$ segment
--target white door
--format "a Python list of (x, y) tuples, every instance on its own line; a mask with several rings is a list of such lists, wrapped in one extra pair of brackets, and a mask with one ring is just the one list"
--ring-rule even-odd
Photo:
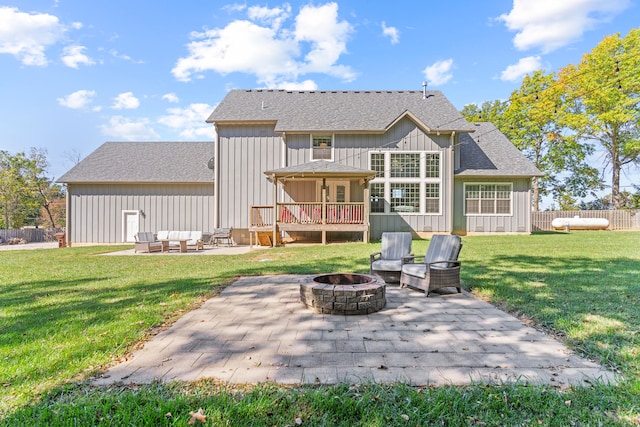
[[(349, 181), (328, 181), (327, 184), (327, 202), (340, 203), (350, 202), (350, 186)], [(317, 200), (321, 200), (321, 183), (319, 183), (317, 187), (318, 195)]]
[(122, 235), (122, 242), (135, 242), (135, 236), (139, 231), (139, 210), (126, 210), (122, 212), (122, 222), (123, 226)]

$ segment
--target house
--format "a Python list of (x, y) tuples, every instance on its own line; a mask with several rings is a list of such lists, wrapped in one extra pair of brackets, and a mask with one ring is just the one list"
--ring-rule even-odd
[(137, 231), (180, 230), (196, 230), (205, 231), (214, 229), (213, 218), (214, 199), (213, 184), (213, 144), (209, 142), (106, 142), (57, 180), (67, 186), (67, 241), (69, 245), (104, 244), (132, 242)]
[(280, 234), (297, 241), (327, 241), (333, 235), (378, 239), (383, 231), (410, 231), (416, 235), (435, 233), (530, 233), (531, 178), (542, 174), (492, 124), (468, 123), (440, 91), (329, 91), (231, 90), (206, 120), (215, 126), (214, 156), (215, 162), (215, 224), (220, 227), (233, 227), (235, 241), (252, 243), (254, 235), (268, 234), (275, 245)]
[(233, 239), (238, 243), (268, 242), (275, 245), (283, 238), (298, 241), (318, 242), (379, 239), (383, 231), (409, 231), (421, 237), (436, 233), (529, 233), (531, 229), (531, 177), (543, 175), (491, 123), (468, 123), (440, 91), (334, 91), (231, 90), (206, 120), (215, 128), (214, 142), (106, 142), (57, 181), (67, 184), (67, 230), (70, 244), (132, 242), (135, 231), (170, 229), (211, 231), (215, 228), (233, 228)]

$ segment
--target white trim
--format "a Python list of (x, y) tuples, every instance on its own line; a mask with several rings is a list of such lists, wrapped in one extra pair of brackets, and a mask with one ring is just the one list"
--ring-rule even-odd
[[(488, 181), (478, 182), (463, 182), (463, 216), (478, 217), (513, 217), (514, 215), (513, 202), (514, 196), (513, 186), (513, 182)], [(466, 189), (468, 185), (478, 185), (509, 186), (510, 197), (509, 201), (510, 203), (509, 207), (510, 213), (468, 213), (466, 208), (467, 198)], [(496, 201), (495, 197), (493, 200)]]
[[(326, 185), (332, 191), (328, 191), (329, 197), (335, 199), (336, 194), (336, 190), (338, 186), (345, 186), (345, 203), (350, 203), (350, 187), (351, 183), (347, 180), (343, 180), (335, 181), (327, 179)], [(321, 201), (322, 199), (322, 181), (317, 181), (316, 188), (316, 200)], [(332, 203), (337, 202), (334, 200), (326, 200)]]
[[(416, 150), (400, 151), (396, 150), (390, 151), (369, 151), (368, 163), (369, 169), (373, 170), (372, 163), (372, 154), (383, 154), (384, 158), (384, 177), (376, 177), (370, 182), (373, 184), (384, 184), (385, 212), (374, 212), (370, 211), (370, 215), (385, 215), (392, 214), (434, 216), (442, 215), (443, 191), (443, 162), (444, 152), (436, 150)], [(397, 212), (391, 210), (391, 184), (420, 184), (419, 212)], [(419, 177), (391, 177), (391, 157), (396, 154), (418, 154), (420, 163), (419, 170)], [(426, 212), (426, 184), (439, 184), (439, 199), (438, 212)], [(428, 154), (438, 154), (438, 158), (439, 178), (426, 177), (426, 158)]]
[[(315, 134), (310, 134), (310, 161), (320, 161), (318, 160), (334, 161), (335, 149), (335, 134), (319, 133)], [(314, 137), (322, 137), (331, 136), (331, 155), (329, 159), (314, 159), (314, 150), (313, 141)]]
[(127, 219), (128, 215), (135, 215), (138, 223), (138, 228), (135, 232), (137, 233), (139, 231), (140, 211), (138, 210), (122, 210), (122, 214), (121, 218), (122, 220), (121, 235), (121, 239), (122, 243), (132, 243), (136, 240), (127, 240), (127, 236), (126, 233), (128, 229), (127, 226)]

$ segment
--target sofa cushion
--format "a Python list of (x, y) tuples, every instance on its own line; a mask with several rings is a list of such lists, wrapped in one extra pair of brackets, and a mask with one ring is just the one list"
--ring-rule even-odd
[(402, 260), (389, 260), (381, 259), (374, 261), (371, 265), (371, 269), (377, 271), (401, 271), (402, 267)]
[(157, 232), (157, 239), (160, 240), (166, 240), (168, 239), (169, 231), (167, 230), (162, 230)]
[(409, 275), (422, 278), (425, 278), (426, 274), (426, 264), (422, 263), (411, 263), (402, 265), (402, 272)]

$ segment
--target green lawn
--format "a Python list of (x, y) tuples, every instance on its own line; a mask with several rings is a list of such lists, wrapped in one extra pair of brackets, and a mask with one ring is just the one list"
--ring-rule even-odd
[[(345, 271), (367, 272), (369, 255), (380, 245), (356, 243), (270, 249), (239, 256), (101, 256), (118, 248), (102, 247), (0, 252), (0, 425), (188, 425), (189, 413), (202, 407), (209, 425), (344, 425), (380, 426), (385, 425), (638, 425), (640, 415), (640, 232), (574, 232), (510, 236), (465, 237), (461, 255), (463, 287), (556, 335), (575, 350), (620, 372), (625, 378), (619, 386), (582, 387), (561, 391), (548, 387), (518, 385), (451, 387), (416, 389), (402, 385), (322, 386), (291, 389), (272, 385), (233, 387), (211, 381), (117, 388), (88, 386), (86, 378), (121, 358), (156, 331), (218, 292), (239, 276), (269, 274)], [(429, 241), (414, 241), (414, 253), (424, 253)]]

